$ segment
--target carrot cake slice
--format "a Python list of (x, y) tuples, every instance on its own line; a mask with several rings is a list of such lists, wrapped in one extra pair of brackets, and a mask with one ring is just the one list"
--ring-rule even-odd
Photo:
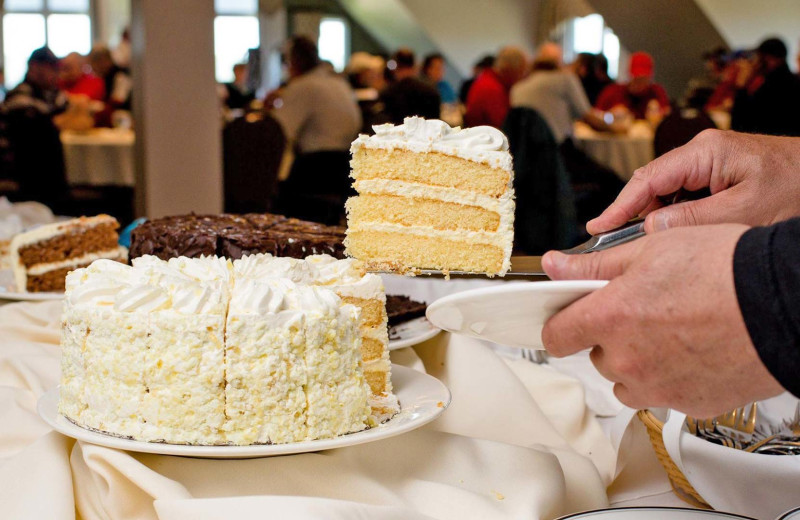
[(493, 127), (452, 128), (442, 121), (410, 117), (398, 126), (388, 124), (374, 127), (376, 134), (372, 136), (361, 135), (352, 144), (351, 174), (358, 195), (347, 201), (348, 224), (345, 246), (348, 255), (363, 261), (370, 267), (404, 272), (417, 269), (460, 270), (502, 276), (509, 269), (513, 238), (514, 202), (512, 162), (505, 135)]
[(127, 260), (127, 250), (118, 245), (118, 221), (109, 215), (99, 215), (92, 217), (82, 217), (39, 227), (27, 232), (16, 235), (10, 245), (11, 262), (18, 292), (55, 292), (64, 291), (66, 275), (72, 270), (87, 266), (96, 259)]

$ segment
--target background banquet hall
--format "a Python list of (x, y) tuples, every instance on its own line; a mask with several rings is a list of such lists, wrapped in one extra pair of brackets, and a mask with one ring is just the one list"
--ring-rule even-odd
[[(346, 225), (345, 202), (351, 194), (350, 143), (360, 134), (374, 134), (373, 125), (400, 124), (410, 116), (439, 119), (455, 127), (493, 126), (506, 133), (514, 160), (516, 203), (514, 255), (535, 255), (576, 245), (589, 238), (584, 225), (609, 205), (638, 169), (710, 128), (800, 137), (800, 3), (789, 0), (648, 0), (637, 3), (589, 0), (0, 0), (0, 243), (19, 231), (16, 204), (34, 200), (50, 209), (45, 220), (106, 213), (127, 230), (143, 221), (172, 215), (269, 212), (332, 226)], [(417, 345), (392, 351), (392, 362), (434, 375), (452, 390), (453, 404), (440, 419), (420, 430), (390, 440), (326, 452), (242, 461), (219, 461), (136, 454), (80, 443), (56, 433), (36, 416), (36, 399), (59, 382), (59, 302), (5, 303), (0, 292), (0, 481), (0, 518), (261, 518), (265, 511), (296, 517), (443, 518), (549, 518), (603, 507), (654, 506), (709, 508), (768, 519), (800, 504), (791, 491), (800, 480), (796, 461), (786, 461), (777, 469), (758, 463), (746, 476), (721, 477), (736, 466), (721, 452), (707, 453), (690, 443), (682, 464), (695, 496), (674, 483), (651, 444), (652, 431), (621, 403), (584, 354), (560, 360), (443, 332)], [(387, 290), (428, 302), (462, 290), (505, 283), (497, 280), (413, 280), (385, 275)], [(767, 414), (795, 408), (785, 395), (766, 405)], [(760, 482), (766, 490), (746, 498), (744, 492)], [(654, 414), (669, 424), (666, 409)]]

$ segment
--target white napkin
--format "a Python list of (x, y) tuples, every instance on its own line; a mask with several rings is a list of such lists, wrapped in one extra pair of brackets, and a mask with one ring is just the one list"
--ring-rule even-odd
[(714, 444), (690, 434), (684, 428), (685, 414), (670, 410), (663, 432), (665, 446), (670, 456), (699, 494), (715, 509), (735, 512), (760, 519), (769, 520), (776, 518), (779, 514), (800, 504), (800, 456), (781, 456), (750, 453)]

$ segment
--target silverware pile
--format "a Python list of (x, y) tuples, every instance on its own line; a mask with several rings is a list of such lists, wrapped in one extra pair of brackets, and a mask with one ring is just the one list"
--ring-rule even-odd
[(800, 455), (800, 402), (797, 406), (792, 420), (783, 420), (780, 425), (772, 425), (757, 422), (757, 403), (753, 403), (748, 407), (743, 407), (711, 419), (698, 419), (690, 417), (686, 417), (686, 425), (690, 433), (705, 440), (728, 447), (754, 453), (778, 455)]

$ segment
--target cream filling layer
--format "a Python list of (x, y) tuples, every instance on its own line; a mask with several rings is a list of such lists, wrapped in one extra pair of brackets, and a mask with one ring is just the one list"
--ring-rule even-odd
[(354, 187), (359, 194), (371, 194), (376, 195), (385, 194), (412, 198), (429, 199), (445, 202), (478, 207), (496, 213), (500, 216), (500, 222), (497, 233), (513, 232), (515, 206), (513, 188), (509, 188), (501, 197), (497, 198), (473, 192), (409, 182), (381, 179), (355, 181)]
[(37, 276), (50, 271), (72, 266), (76, 267), (82, 265), (89, 264), (95, 260), (102, 259), (122, 259), (127, 258), (127, 249), (121, 246), (114, 249), (92, 253), (58, 262), (37, 264), (30, 268), (26, 268), (19, 260), (18, 255), (14, 254), (17, 250), (12, 251), (12, 266), (16, 285), (19, 292), (27, 292), (27, 276)]
[(349, 235), (358, 231), (368, 231), (409, 235), (422, 237), (465, 242), (471, 244), (482, 244), (494, 246), (503, 250), (503, 262), (499, 274), (505, 274), (511, 267), (510, 259), (513, 246), (513, 229), (500, 232), (492, 232), (461, 230), (442, 230), (427, 226), (410, 227), (394, 224), (365, 222), (367, 223), (357, 223), (348, 227), (348, 236), (345, 240), (345, 247), (348, 248)]

